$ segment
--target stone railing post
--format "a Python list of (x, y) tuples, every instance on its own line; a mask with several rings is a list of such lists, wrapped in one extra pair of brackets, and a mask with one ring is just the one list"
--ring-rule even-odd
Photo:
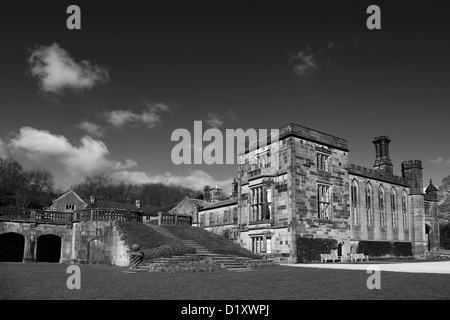
[(158, 212), (158, 225), (162, 225), (162, 213), (160, 212)]
[(36, 220), (36, 211), (32, 210), (30, 213), (30, 221), (35, 222)]

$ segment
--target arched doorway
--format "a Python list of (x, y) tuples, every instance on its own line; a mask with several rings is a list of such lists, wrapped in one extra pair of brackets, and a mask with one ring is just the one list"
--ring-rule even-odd
[(342, 252), (343, 254), (342, 247), (343, 249), (343, 244), (342, 242), (338, 244), (337, 253), (338, 256), (341, 257), (342, 257)]
[(100, 263), (104, 260), (103, 257), (103, 243), (99, 240), (95, 239), (95, 240), (90, 241), (88, 251), (89, 249), (88, 259), (89, 263)]
[(50, 234), (46, 235), (38, 236), (37, 243), (37, 251), (36, 256), (37, 262), (46, 262), (59, 263), (61, 255), (61, 238), (58, 236)]
[(24, 236), (20, 234), (12, 232), (8, 232), (10, 233), (5, 233), (0, 235), (0, 262), (23, 262), (25, 240)]
[(431, 251), (431, 247), (432, 243), (431, 245), (432, 240), (431, 235), (432, 231), (431, 227), (427, 224), (426, 223), (425, 228), (427, 243), (427, 250), (430, 251)]

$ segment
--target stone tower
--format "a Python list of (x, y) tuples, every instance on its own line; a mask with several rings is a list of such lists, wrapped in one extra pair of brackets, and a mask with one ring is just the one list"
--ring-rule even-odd
[(431, 178), (429, 185), (425, 191), (424, 201), (425, 211), (425, 220), (426, 224), (425, 227), (425, 231), (427, 239), (427, 249), (432, 250), (438, 250), (440, 246), (439, 222), (438, 215), (438, 190), (433, 184)]
[(413, 250), (413, 254), (416, 256), (424, 256), (428, 248), (427, 247), (428, 242), (425, 227), (425, 220), (424, 197), (423, 187), (422, 164), (421, 160), (411, 160), (402, 162), (402, 174), (404, 181), (409, 187), (409, 192), (408, 211), (410, 220), (411, 234), (411, 238)]
[(410, 195), (423, 195), (423, 183), (422, 166), (422, 162), (419, 160), (411, 160), (402, 162), (402, 175), (406, 184), (410, 187)]
[(392, 141), (386, 136), (381, 136), (376, 138), (375, 138), (373, 142), (375, 146), (376, 152), (376, 158), (374, 166), (374, 170), (386, 175), (393, 175), (393, 165), (389, 155), (389, 143)]

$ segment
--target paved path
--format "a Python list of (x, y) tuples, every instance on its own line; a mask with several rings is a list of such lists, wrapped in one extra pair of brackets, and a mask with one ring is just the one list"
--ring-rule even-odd
[(369, 266), (375, 266), (379, 267), (381, 271), (401, 272), (412, 273), (427, 273), (450, 274), (450, 261), (440, 261), (438, 262), (424, 262), (406, 263), (384, 264), (378, 264), (376, 263), (372, 264), (368, 263), (362, 264), (326, 263), (318, 264), (282, 264), (280, 265), (293, 267), (312, 268), (340, 269), (353, 270), (367, 270)]

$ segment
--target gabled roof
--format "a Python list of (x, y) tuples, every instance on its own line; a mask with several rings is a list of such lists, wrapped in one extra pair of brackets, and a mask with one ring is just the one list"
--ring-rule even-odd
[(71, 189), (72, 190), (69, 190), (61, 195), (56, 199), (53, 200), (53, 203), (59, 200), (69, 194), (72, 193), (76, 196), (79, 200), (87, 205), (89, 203), (87, 202), (81, 198), (80, 198), (76, 192)]
[(189, 198), (188, 196), (184, 196), (186, 197), (184, 198), (170, 210), (170, 212), (174, 211), (186, 203), (186, 202), (195, 204), (198, 208), (202, 208), (211, 203), (209, 202), (201, 199), (197, 199)]
[(209, 204), (198, 211), (204, 211), (216, 208), (228, 206), (236, 205), (238, 201), (237, 202), (237, 198), (232, 198), (221, 201), (212, 203), (207, 203)]

